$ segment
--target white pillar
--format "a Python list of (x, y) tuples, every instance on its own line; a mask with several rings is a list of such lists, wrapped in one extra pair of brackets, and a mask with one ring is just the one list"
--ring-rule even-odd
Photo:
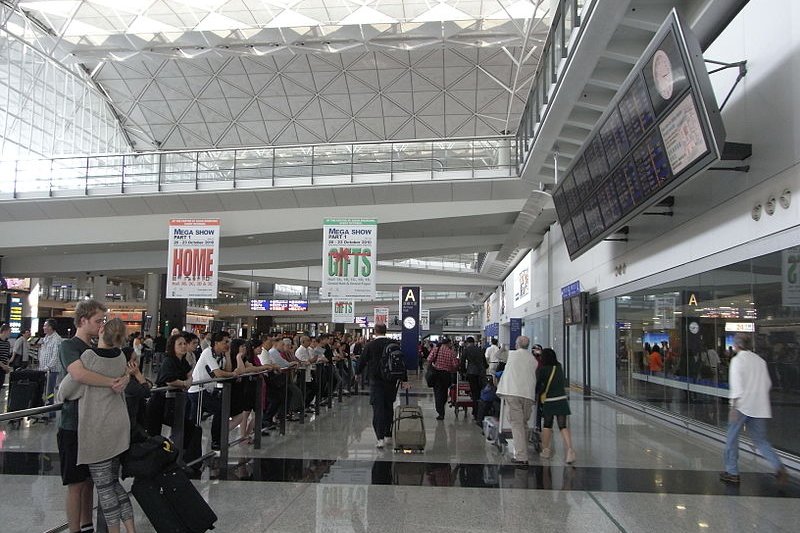
[(92, 298), (104, 304), (106, 300), (107, 284), (107, 279), (105, 275), (99, 274), (95, 274), (93, 278), (92, 291), (91, 290)]
[(143, 332), (146, 336), (148, 334), (154, 337), (156, 336), (158, 323), (158, 314), (160, 299), (160, 289), (161, 282), (159, 274), (151, 273), (147, 273), (145, 282), (146, 300), (146, 314), (152, 317), (149, 328)]
[(30, 283), (30, 292), (25, 300), (23, 304), (23, 310), (24, 316), (31, 318), (31, 325), (30, 327), (32, 335), (38, 332), (39, 325), (38, 308), (40, 289), (40, 278), (31, 278)]

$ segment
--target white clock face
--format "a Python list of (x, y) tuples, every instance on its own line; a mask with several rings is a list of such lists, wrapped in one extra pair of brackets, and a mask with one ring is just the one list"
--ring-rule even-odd
[(693, 334), (697, 334), (699, 331), (699, 324), (696, 322), (691, 322), (689, 325), (689, 331)]
[(412, 329), (414, 328), (416, 324), (416, 320), (412, 317), (409, 316), (404, 319), (403, 324), (406, 329)]
[(653, 72), (652, 71), (655, 86), (660, 96), (665, 100), (669, 100), (673, 96), (674, 81), (672, 67), (670, 59), (666, 52), (659, 50), (654, 53), (652, 66)]

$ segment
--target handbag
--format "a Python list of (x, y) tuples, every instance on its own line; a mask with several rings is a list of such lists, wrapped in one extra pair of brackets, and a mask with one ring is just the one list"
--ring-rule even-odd
[(123, 456), (121, 461), (122, 467), (122, 478), (132, 477), (137, 478), (152, 478), (166, 470), (175, 463), (178, 457), (178, 451), (173, 442), (167, 438), (157, 435), (142, 441), (132, 443), (129, 449)]
[(424, 376), (426, 383), (428, 387), (433, 387), (434, 383), (435, 369), (431, 363), (429, 363), (426, 368)]
[(539, 398), (540, 402), (541, 403), (545, 403), (547, 398), (547, 394), (549, 390), (551, 384), (556, 370), (556, 367), (554, 366), (550, 374), (545, 390), (541, 393)]

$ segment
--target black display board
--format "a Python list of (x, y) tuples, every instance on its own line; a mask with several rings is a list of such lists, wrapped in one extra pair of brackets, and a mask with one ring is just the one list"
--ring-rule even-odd
[(686, 31), (674, 9), (659, 30), (584, 144), (552, 196), (570, 257), (575, 259), (604, 238), (620, 228), (645, 209), (658, 202), (676, 187), (703, 170), (720, 157), (725, 134), (718, 109), (696, 37)]

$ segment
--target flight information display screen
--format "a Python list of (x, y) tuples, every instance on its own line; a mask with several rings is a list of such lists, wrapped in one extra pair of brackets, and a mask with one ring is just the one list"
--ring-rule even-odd
[(574, 259), (650, 206), (658, 202), (676, 187), (718, 159), (724, 142), (724, 130), (697, 39), (685, 30), (677, 13), (673, 10), (640, 59), (584, 144), (552, 195), (570, 257)]
[(268, 299), (270, 300), (250, 300), (250, 310), (255, 311), (297, 311), (302, 312), (308, 310), (308, 301), (306, 300)]

